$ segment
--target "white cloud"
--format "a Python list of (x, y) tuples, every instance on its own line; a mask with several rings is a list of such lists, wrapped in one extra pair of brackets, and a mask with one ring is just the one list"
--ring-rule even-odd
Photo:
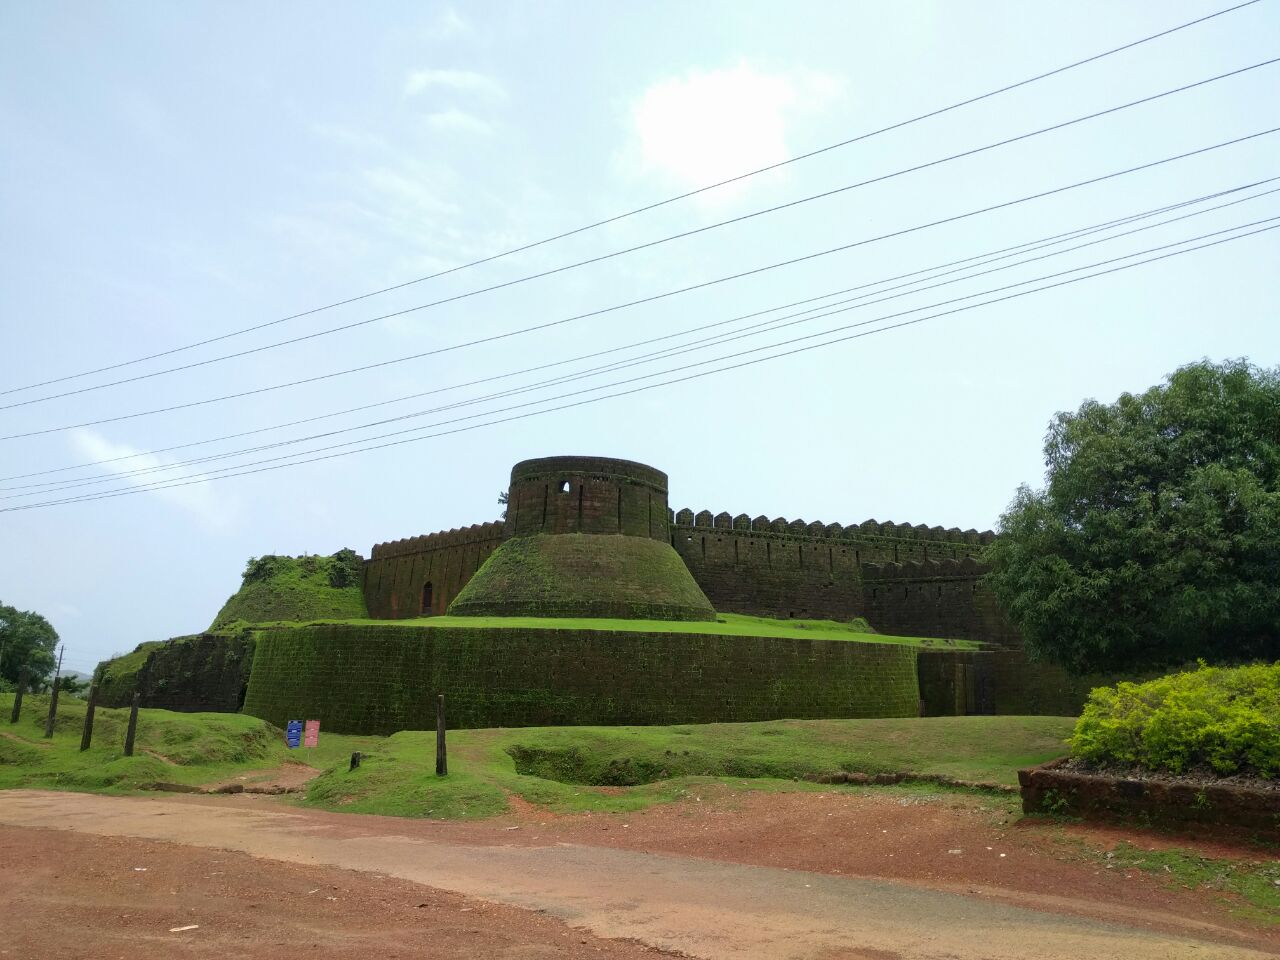
[(471, 25), (452, 8), (447, 8), (437, 19), (433, 25), (427, 29), (426, 33), (430, 39), (441, 40), (450, 39), (471, 31)]
[[(837, 77), (809, 72), (786, 74), (761, 72), (744, 63), (732, 68), (707, 71), (696, 70), (650, 85), (632, 106), (632, 120), (638, 144), (640, 166), (647, 171), (659, 171), (686, 187), (701, 187), (788, 159), (790, 155), (787, 139), (788, 128), (798, 111), (818, 109), (839, 93), (843, 84)], [(741, 184), (716, 190), (717, 200), (743, 189)]]
[[(132, 458), (102, 465), (105, 471), (119, 475), (129, 484), (137, 487), (179, 479), (195, 479), (203, 475), (184, 473), (182, 469), (160, 470), (134, 475), (126, 475), (129, 471), (170, 466), (172, 462), (154, 455), (134, 456), (142, 452), (125, 444), (113, 443), (94, 431), (81, 429), (72, 433), (71, 440), (77, 454), (87, 460), (102, 461), (125, 457)], [(232, 521), (236, 512), (235, 502), (227, 496), (217, 496), (209, 486), (202, 484), (189, 485), (151, 491), (151, 495), (171, 503), (193, 514), (206, 526), (212, 529), (223, 528)], [(111, 484), (72, 489), (67, 494), (91, 493), (110, 488)]]
[(484, 135), (490, 135), (493, 131), (492, 127), (485, 121), (463, 111), (455, 109), (429, 114), (425, 119), (428, 125), (437, 130), (444, 131), (454, 131)]
[(461, 93), (469, 93), (494, 98), (505, 98), (505, 89), (497, 79), (486, 74), (469, 71), (441, 69), (425, 69), (412, 72), (407, 78), (404, 89), (404, 96), (418, 95), (434, 88), (440, 88)]

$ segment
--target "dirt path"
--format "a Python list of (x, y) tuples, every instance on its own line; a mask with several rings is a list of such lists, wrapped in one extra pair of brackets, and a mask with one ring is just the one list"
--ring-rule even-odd
[(0, 826), (0, 862), (5, 868), (0, 889), (0, 956), (7, 960), (226, 960), (367, 960), (371, 957), (467, 960), (660, 960), (665, 954), (640, 944), (593, 937), (547, 915), (456, 895), (395, 878), (340, 869), (275, 862), (236, 853), (138, 839)]
[(1228, 932), (1189, 931), (1180, 935), (1040, 911), (904, 884), (578, 844), (532, 845), (479, 845), (449, 838), (447, 829), (432, 838), (432, 825), (366, 817), (336, 825), (333, 816), (257, 805), (14, 791), (0, 794), (0, 823), (179, 843), (197, 847), (237, 851), (272, 860), (374, 872), (493, 902), (545, 911), (599, 937), (635, 939), (649, 945), (708, 958), (729, 957), (768, 960), (934, 960), (938, 958), (1040, 958), (1044, 960), (1166, 960), (1170, 958), (1256, 958), (1271, 953), (1221, 942)]

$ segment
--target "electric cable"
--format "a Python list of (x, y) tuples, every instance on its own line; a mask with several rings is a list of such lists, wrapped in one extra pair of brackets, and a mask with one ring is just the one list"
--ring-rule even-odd
[[(943, 286), (964, 282), (1004, 270), (1013, 269), (1051, 257), (1056, 257), (1198, 216), (1280, 192), (1280, 186), (1244, 198), (1083, 243), (1070, 247), (974, 273), (918, 287), (921, 282), (932, 281), (973, 267), (962, 267), (879, 291), (842, 301), (834, 301), (793, 314), (762, 321), (728, 334), (720, 334), (624, 360), (478, 397), (471, 398), (451, 404), (324, 432), (185, 460), (110, 473), (96, 478), (82, 478), (25, 485), (21, 487), (0, 487), (0, 491), (23, 490), (28, 492), (0, 494), (0, 500), (37, 496), (149, 474), (172, 471), (195, 465), (254, 453), (394, 423), (542, 389), (599, 375), (734, 341), (750, 336), (756, 336), (843, 311), (819, 314), (815, 317), (806, 317), (807, 314), (858, 301), (863, 301), (848, 309), (859, 309), (907, 296), (912, 296)], [(498, 375), (477, 381), (437, 388), (422, 395), (444, 392), (551, 367), (583, 359), (579, 357), (545, 364), (540, 367)], [(587, 357), (629, 349), (659, 340), (688, 335), (711, 327), (722, 326), (733, 321), (720, 321), (663, 337), (601, 351)], [(751, 316), (783, 310), (817, 299), (828, 299), (834, 295), (868, 286), (878, 286), (897, 278), (879, 281), (830, 294), (769, 308)], [(1035, 241), (1019, 246), (1032, 248), (1030, 252), (1063, 241), (1050, 238), (1042, 242)], [(1183, 240), (1173, 244), (1153, 248), (1114, 259), (1123, 259), (1190, 242)], [(977, 266), (985, 266), (1007, 257), (997, 257)], [(909, 289), (887, 296), (879, 295), (905, 287)], [(928, 272), (952, 265), (945, 264), (940, 267), (926, 269), (915, 273)], [(1079, 238), (1081, 231), (1076, 230), (1072, 239)], [(1217, 234), (1213, 233), (1191, 239), (1201, 239)], [(921, 309), (931, 309), (941, 304), (933, 304)], [(992, 291), (984, 291), (980, 296)], [(1271, 178), (1270, 182), (1280, 178)]]
[(488, 263), (626, 219), (767, 172), (820, 155), (968, 106), (1117, 54), (1253, 5), (1261, 0), (1245, 1), (1042, 73), (904, 120), (714, 183), (485, 257), (427, 275), (290, 315), (163, 351), (93, 369), (3, 390), (0, 395), (36, 388), (113, 370), (189, 350), (350, 304)]
[(1112, 107), (974, 148), (804, 197), (695, 228), (538, 272), (403, 309), (222, 355), (115, 380), (0, 405), (0, 410), (13, 409), (101, 390), (203, 367), (308, 341), (389, 319), (456, 302), (611, 259), (809, 203), (983, 153), (1181, 93), (1258, 69), (1280, 63), (1280, 56)]
[[(105, 499), (204, 483), (230, 476), (241, 476), (260, 473), (372, 451), (513, 421), (599, 402), (691, 380), (805, 352), (896, 329), (1049, 290), (1090, 279), (1115, 273), (1263, 233), (1280, 228), (1280, 224), (1272, 224), (1251, 232), (1214, 240), (1196, 247), (1165, 253), (1136, 263), (1113, 267), (1096, 273), (1064, 280), (1022, 292), (1009, 294), (976, 304), (971, 304), (873, 329), (847, 335), (831, 340), (800, 347), (718, 368), (641, 386), (599, 397), (593, 397), (542, 410), (527, 412), (480, 424), (473, 424), (423, 436), (396, 439), (374, 445), (302, 459), (296, 457), (352, 445), (346, 443), (297, 454), (223, 468), (200, 475), (192, 479), (177, 479), (147, 486), (134, 486), (124, 489), (104, 491), (56, 500), (0, 508), (0, 512), (12, 512), (70, 503)], [(586, 388), (558, 397), (532, 401), (497, 410), (461, 417), (435, 426), (475, 419), (575, 396), (659, 376), (792, 344), (856, 327), (861, 327), (901, 315), (900, 313), (884, 317), (743, 351), (724, 357), (715, 358), (615, 383)], [(401, 432), (419, 432), (426, 427)], [(279, 459), (291, 462), (278, 463)], [(903, 313), (915, 312), (925, 307)]]
[(683, 294), (804, 262), (926, 229), (955, 222), (979, 215), (1145, 170), (1280, 132), (1279, 126), (1197, 149), (1011, 200), (819, 251), (580, 314), (464, 342), (318, 375), (194, 401), (104, 418), (0, 436), (0, 441), (19, 439), (171, 412), (294, 387), (437, 355), (554, 327)]
[[(0, 478), (1, 482), (66, 472), (200, 446), (290, 427), (407, 401), (447, 390), (464, 388), (626, 350), (733, 323), (854, 291), (952, 267), (959, 268), (985, 258), (990, 262), (1022, 252), (1084, 236), (1265, 184), (1280, 178), (1269, 178), (1136, 213), (972, 256), (837, 290), (661, 336), (489, 377), (346, 408), (326, 413), (219, 436), (108, 458)], [(64, 481), (48, 481), (42, 483), (0, 487), (4, 490), (53, 485)]]

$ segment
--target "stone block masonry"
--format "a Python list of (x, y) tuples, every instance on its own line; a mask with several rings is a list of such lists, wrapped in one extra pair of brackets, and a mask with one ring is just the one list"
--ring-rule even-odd
[(722, 611), (783, 618), (848, 620), (865, 615), (881, 632), (925, 636), (960, 636), (953, 633), (914, 633), (881, 626), (868, 612), (862, 581), (864, 564), (908, 559), (958, 559), (975, 557), (992, 538), (992, 534), (874, 521), (848, 526), (779, 518), (736, 516), (684, 509), (672, 515), (671, 542), (714, 607)]
[(259, 631), (257, 652), (244, 711), (279, 725), (297, 715), (321, 719), (325, 729), (352, 734), (389, 734), (399, 730), (433, 728), (436, 694), (447, 694), (452, 727), (730, 722), (788, 718), (902, 717), (918, 715), (917, 649), (912, 646), (840, 641), (665, 633), (632, 633), (600, 631), (319, 625)]
[(444, 614), (453, 600), (488, 557), (505, 539), (503, 522), (497, 521), (455, 530), (375, 545), (365, 566), (364, 593), (370, 616), (375, 619), (400, 619)]
[[(141, 706), (185, 712), (238, 712), (244, 700), (254, 657), (254, 637), (250, 631), (240, 631), (233, 635), (207, 634), (176, 638), (154, 646), (145, 656), (127, 657), (101, 664), (95, 676), (100, 686), (97, 704), (108, 707), (123, 707), (129, 705), (135, 692), (139, 694)], [(120, 668), (136, 658), (134, 669)]]

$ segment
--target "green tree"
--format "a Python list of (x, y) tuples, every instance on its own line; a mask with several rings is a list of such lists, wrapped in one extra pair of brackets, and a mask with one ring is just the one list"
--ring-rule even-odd
[(1154, 668), (1185, 663), (1198, 657), (1219, 663), (1280, 656), (1280, 369), (1260, 369), (1242, 360), (1216, 364), (1206, 361), (1180, 368), (1163, 383), (1139, 395), (1123, 394), (1113, 405), (1087, 401), (1074, 413), (1061, 413), (1052, 421), (1046, 441), (1047, 483), (1044, 489), (1020, 488), (987, 555), (990, 586), (1032, 650), (1077, 671)]
[(55, 630), (43, 616), (33, 612), (17, 610), (13, 607), (0, 604), (0, 678), (15, 685), (25, 666), (33, 682), (38, 682), (51, 675), (55, 666), (55, 652), (59, 639)]

